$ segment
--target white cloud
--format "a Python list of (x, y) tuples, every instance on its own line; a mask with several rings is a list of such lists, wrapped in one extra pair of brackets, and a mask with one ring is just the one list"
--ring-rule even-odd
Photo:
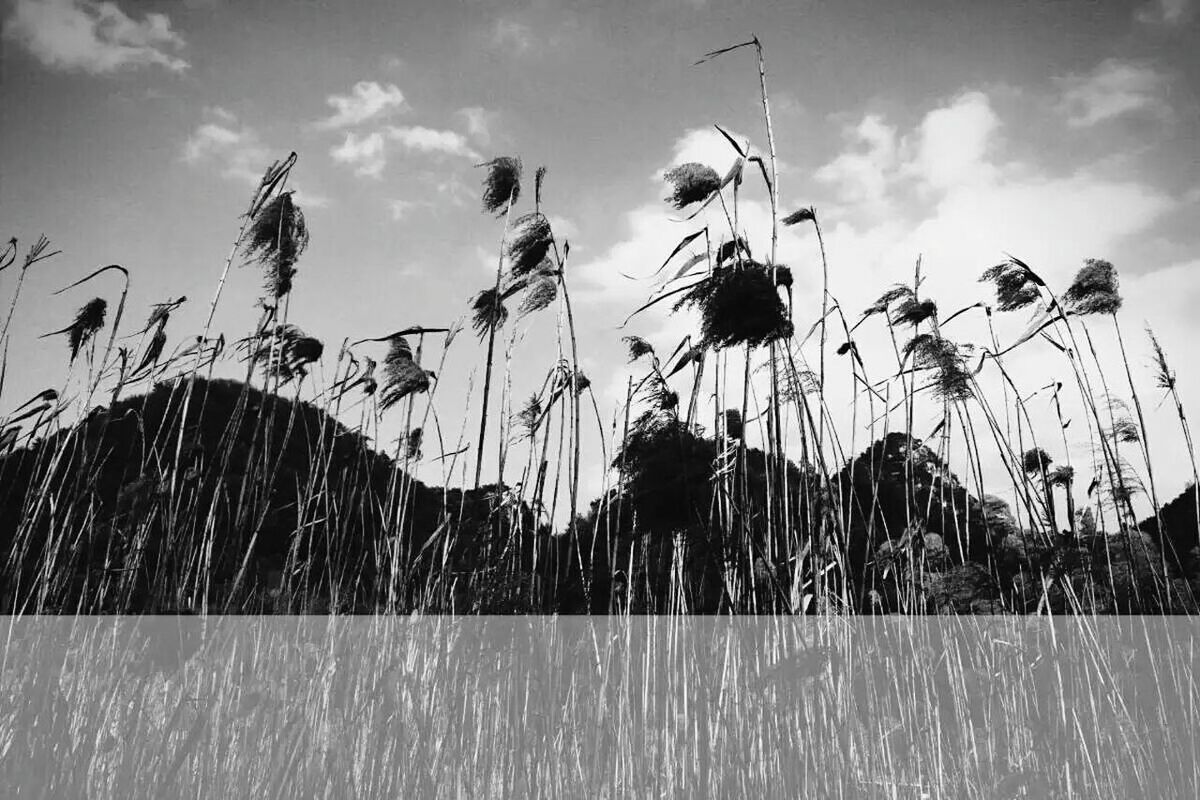
[(412, 209), (420, 205), (414, 201), (410, 201), (399, 199), (393, 199), (388, 202), (388, 208), (393, 220), (398, 222), (404, 219)]
[(815, 175), (816, 179), (834, 187), (841, 199), (847, 202), (858, 202), (876, 205), (882, 201), (887, 191), (887, 182), (897, 163), (896, 129), (885, 124), (882, 118), (877, 115), (867, 115), (860, 123), (847, 131), (847, 137), (855, 145), (854, 149), (842, 153), (818, 170)]
[(857, 205), (860, 211), (876, 215), (888, 211), (897, 181), (911, 180), (922, 194), (943, 192), (955, 186), (986, 180), (995, 168), (985, 157), (1000, 123), (986, 95), (979, 92), (966, 92), (926, 115), (915, 129), (903, 137), (878, 114), (867, 114), (857, 125), (846, 128), (847, 149), (817, 170), (815, 177), (832, 188), (843, 203)]
[(223, 175), (256, 184), (272, 161), (269, 149), (264, 145), (256, 131), (248, 126), (241, 125), (232, 113), (221, 107), (206, 110), (206, 115), (209, 119), (198, 126), (185, 143), (183, 157), (188, 163), (214, 162), (220, 164)]
[(445, 198), (452, 204), (458, 207), (466, 207), (475, 197), (475, 193), (456, 175), (450, 175), (449, 177), (436, 179), (434, 183), (434, 188), (437, 193)]
[[(550, 224), (555, 237), (560, 243), (565, 239), (577, 236), (579, 233), (579, 229), (570, 219), (556, 215), (548, 215), (547, 219)], [(571, 248), (577, 252), (577, 248)]]
[(935, 110), (926, 115), (916, 135), (915, 150), (909, 170), (927, 185), (934, 188), (943, 189), (962, 184), (986, 181), (995, 168), (986, 158), (989, 143), (1000, 122), (991, 107), (987, 96), (980, 92), (968, 92), (958, 97), (949, 105)]
[(533, 35), (531, 29), (526, 25), (511, 19), (502, 17), (495, 22), (491, 34), (491, 44), (500, 49), (510, 50), (518, 54), (524, 53), (530, 49), (533, 43)]
[[(735, 163), (739, 156), (727, 139), (713, 127), (690, 129), (674, 143), (671, 162), (653, 175), (655, 181), (661, 181), (663, 173), (671, 166), (687, 163), (699, 163), (709, 166), (723, 176)], [(741, 146), (745, 146), (747, 138), (734, 131), (729, 132)], [(757, 155), (757, 150), (751, 150)]]
[(430, 154), (436, 154), (468, 158), (479, 158), (478, 154), (469, 146), (465, 137), (457, 132), (446, 130), (437, 130), (421, 126), (391, 126), (387, 132), (388, 138), (401, 144), (408, 150)]
[(492, 136), (491, 127), (498, 113), (477, 106), (459, 109), (457, 113), (465, 121), (468, 135), (480, 145), (485, 147), (490, 144)]
[(350, 94), (327, 96), (327, 103), (336, 111), (333, 115), (317, 123), (318, 127), (324, 129), (335, 129), (360, 125), (368, 121), (384, 117), (404, 108), (405, 102), (404, 95), (395, 84), (382, 85), (373, 81), (360, 81), (352, 87)]
[(188, 62), (172, 54), (185, 46), (183, 38), (172, 29), (169, 17), (159, 13), (148, 13), (140, 20), (131, 19), (115, 2), (97, 2), (93, 0), (17, 0), (3, 28), (4, 37), (20, 44), (47, 67), (69, 71), (79, 70), (94, 74), (112, 73), (122, 68), (157, 65), (178, 73), (188, 68)]
[(1170, 25), (1177, 24), (1185, 20), (1190, 9), (1190, 0), (1150, 0), (1137, 10), (1135, 17), (1140, 23), (1155, 25)]
[[(923, 293), (937, 301), (944, 317), (977, 301), (994, 302), (989, 288), (977, 281), (982, 271), (1011, 253), (1032, 264), (1058, 292), (1067, 287), (1084, 258), (1137, 258), (1138, 240), (1180, 202), (1138, 179), (1116, 177), (1098, 167), (1086, 164), (1066, 173), (1005, 158), (1002, 122), (985, 94), (970, 91), (932, 109), (912, 128), (901, 132), (877, 114), (848, 129), (846, 148), (817, 172), (836, 192), (836, 200), (819, 209), (830, 266), (830, 290), (851, 324), (891, 283), (912, 281), (915, 260), (922, 257)], [(625, 215), (621, 239), (596, 257), (573, 268), (580, 302), (591, 304), (594, 325), (615, 326), (655, 290), (651, 281), (629, 281), (622, 273), (642, 277), (654, 272), (680, 239), (700, 226), (672, 223), (663, 203), (647, 201)], [(1127, 347), (1145, 317), (1161, 332), (1164, 345), (1184, 357), (1194, 332), (1194, 309), (1200, 301), (1200, 272), (1193, 265), (1125, 279), (1126, 308), (1123, 314)], [(782, 229), (778, 259), (794, 268), (795, 325), (801, 337), (819, 318), (822, 268), (810, 226)], [(828, 400), (839, 434), (859, 436), (852, 449), (861, 450), (867, 439), (865, 398), (856, 429), (851, 423), (850, 381), (846, 362), (832, 353), (845, 338), (837, 321), (830, 329)], [(1071, 376), (1059, 352), (1036, 342), (1012, 354), (1008, 367), (1025, 392)], [(669, 301), (635, 319), (623, 333), (639, 333), (669, 351), (684, 334), (695, 331), (695, 320), (685, 315), (668, 316)], [(885, 325), (866, 324), (854, 336), (874, 381), (897, 370)], [(742, 201), (739, 214), (757, 254), (769, 242), (770, 216), (762, 201)], [(1064, 399), (1064, 412), (1077, 420), (1069, 432), (1070, 458), (1082, 471), (1089, 465), (1084, 410)], [(944, 332), (958, 341), (986, 344), (991, 340), (982, 312), (958, 317)], [(711, 161), (720, 153), (696, 130), (681, 139), (675, 157)], [(1026, 324), (1026, 314), (995, 315), (996, 330), (1002, 344), (1014, 341)], [(1165, 467), (1182, 466), (1166, 421), (1156, 437)], [(917, 426), (932, 428), (941, 412), (931, 404), (919, 410)], [(1003, 486), (998, 459), (988, 455), (984, 481)], [(988, 370), (980, 380), (991, 398), (1003, 397), (997, 377)], [(1134, 374), (1144, 402), (1154, 391), (1147, 369)], [(623, 399), (624, 372), (612, 376), (609, 395)], [(808, 364), (816, 366), (816, 337), (803, 348)], [(1055, 424), (1038, 435), (1048, 442), (1060, 440)], [(1145, 346), (1130, 355), (1145, 367)], [(1155, 300), (1169, 284), (1172, 302)], [(715, 232), (724, 220), (706, 211)], [(1115, 348), (1107, 346), (1100, 358), (1111, 361)], [(1180, 487), (1173, 485), (1159, 490), (1172, 497)], [(1119, 363), (1109, 376), (1124, 376)], [(703, 252), (700, 239), (689, 250)], [(1055, 454), (1062, 464), (1069, 454)]]
[(1166, 84), (1166, 78), (1151, 66), (1109, 58), (1087, 74), (1074, 74), (1055, 80), (1062, 92), (1060, 107), (1072, 127), (1087, 127), (1112, 119), (1137, 112), (1162, 114), (1168, 109), (1162, 97)]
[(379, 178), (386, 163), (386, 156), (384, 150), (384, 136), (378, 132), (360, 136), (352, 132), (348, 132), (343, 143), (331, 149), (330, 154), (334, 161), (352, 166), (357, 176)]

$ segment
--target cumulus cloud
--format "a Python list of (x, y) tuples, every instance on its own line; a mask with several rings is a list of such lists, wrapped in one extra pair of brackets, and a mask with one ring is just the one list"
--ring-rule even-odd
[(335, 129), (360, 125), (369, 121), (386, 117), (404, 108), (405, 100), (403, 93), (395, 84), (382, 85), (376, 82), (363, 80), (356, 83), (348, 94), (341, 95), (335, 94), (327, 97), (327, 103), (335, 110), (331, 116), (317, 123), (318, 127), (324, 129)]
[(887, 210), (896, 182), (910, 180), (918, 190), (925, 193), (944, 191), (958, 185), (985, 181), (995, 168), (986, 158), (988, 148), (1000, 123), (987, 96), (979, 92), (966, 92), (927, 114), (914, 130), (902, 136), (878, 114), (866, 114), (858, 124), (844, 130), (847, 149), (818, 169), (815, 175), (817, 180), (831, 187), (843, 203), (859, 206), (861, 211), (875, 214)]
[(331, 149), (330, 154), (335, 162), (349, 165), (353, 168), (356, 175), (375, 178), (380, 177), (386, 164), (385, 146), (383, 134), (376, 132), (366, 135), (361, 135), (348, 131), (343, 142)]
[(126, 67), (161, 66), (175, 73), (188, 69), (188, 62), (174, 54), (185, 46), (183, 38), (173, 30), (168, 15), (148, 12), (139, 20), (126, 14), (116, 2), (98, 2), (94, 0), (17, 0), (3, 26), (3, 36), (25, 48), (45, 66), (66, 71), (81, 71), (93, 74), (109, 74)]
[[(817, 173), (834, 197), (818, 208), (830, 263), (830, 292), (851, 324), (889, 285), (912, 282), (916, 260), (922, 261), (922, 294), (937, 301), (944, 317), (976, 302), (995, 303), (989, 287), (977, 281), (982, 271), (1011, 253), (1032, 264), (1059, 293), (1065, 288), (1085, 258), (1110, 258), (1125, 270), (1127, 328), (1136, 331), (1144, 317), (1163, 332), (1164, 345), (1186, 354), (1191, 312), (1186, 301), (1165, 304), (1154, 299), (1169, 278), (1194, 305), (1200, 294), (1200, 277), (1179, 266), (1145, 276), (1141, 262), (1125, 266), (1120, 259), (1138, 254), (1137, 240), (1179, 205), (1179, 200), (1134, 177), (1120, 178), (1098, 165), (1084, 164), (1064, 170), (1057, 165), (1025, 163), (1007, 157), (1006, 127), (984, 92), (966, 92), (928, 109), (916, 126), (901, 131), (880, 115), (868, 115), (847, 130), (844, 152), (834, 154)], [(682, 237), (708, 221), (717, 236), (729, 234), (722, 214), (710, 210), (693, 225), (673, 223), (663, 203), (649, 199), (624, 215), (620, 241), (573, 269), (581, 302), (594, 303), (592, 317), (614, 327), (656, 290), (656, 282), (625, 278), (650, 276)], [(819, 319), (822, 277), (819, 250), (810, 225), (782, 229), (778, 259), (794, 268), (795, 326), (801, 338)], [(1009, 366), (1025, 392), (1071, 376), (1059, 352), (1036, 342), (1012, 354)], [(666, 314), (670, 301), (636, 318), (622, 333), (639, 333), (667, 352), (696, 327), (694, 317)], [(845, 338), (836, 318), (830, 329), (828, 402), (838, 431), (851, 432), (851, 384), (846, 363), (832, 352)], [(853, 335), (874, 381), (895, 373), (896, 365), (886, 325), (866, 324)], [(744, 192), (739, 218), (757, 255), (769, 242), (770, 216), (765, 202)], [(1085, 411), (1064, 400), (1066, 413), (1077, 420), (1069, 432), (1069, 453), (1055, 454), (1062, 464), (1069, 458), (1082, 469), (1090, 465)], [(960, 343), (990, 344), (990, 332), (982, 310), (959, 316), (944, 332)], [(705, 144), (702, 131), (694, 131), (679, 140), (674, 156), (712, 161), (721, 151)], [(1001, 345), (1015, 341), (1028, 322), (1026, 313), (998, 315), (993, 320)], [(919, 406), (917, 425), (931, 430), (941, 416), (941, 406), (932, 401)], [(1106, 321), (1097, 320), (1106, 370), (1116, 353)], [(802, 368), (817, 364), (815, 336), (796, 354)], [(979, 378), (990, 397), (1001, 398), (1003, 389), (992, 369)], [(987, 459), (985, 482), (1002, 486), (998, 459)], [(625, 372), (611, 377), (610, 399), (623, 400)], [(1154, 392), (1148, 370), (1134, 374), (1141, 393)], [(865, 445), (864, 408), (860, 410), (857, 449)], [(1061, 431), (1037, 431), (1046, 442), (1061, 441)], [(1163, 463), (1171, 464), (1178, 453), (1163, 453)], [(700, 239), (689, 250), (704, 252)], [(1124, 375), (1119, 363), (1109, 375)], [(729, 369), (740, 369), (732, 353)], [(784, 198), (785, 211), (798, 206)], [(1157, 439), (1169, 441), (1165, 427)]]
[[(670, 164), (665, 166), (654, 174), (654, 179), (660, 182), (665, 171), (671, 166), (692, 162), (707, 165), (723, 175), (733, 166), (739, 157), (729, 141), (713, 127), (691, 129), (674, 142)], [(729, 131), (730, 135), (744, 148), (749, 139), (735, 131)], [(756, 149), (751, 147), (751, 155), (763, 155)]]
[(185, 161), (195, 164), (202, 163), (217, 163), (225, 176), (257, 184), (272, 161), (270, 152), (254, 129), (240, 123), (235, 115), (219, 106), (205, 111), (206, 121), (202, 122), (185, 142), (183, 156)]
[(1149, 65), (1110, 58), (1101, 63), (1089, 73), (1069, 75), (1056, 80), (1062, 93), (1060, 107), (1072, 127), (1088, 127), (1119, 117), (1135, 113), (1164, 114), (1168, 108), (1163, 98), (1166, 82), (1165, 76)]
[(980, 92), (967, 92), (955, 99), (949, 105), (932, 111), (925, 116), (915, 136), (914, 153), (909, 169), (915, 176), (932, 188), (944, 189), (957, 185), (987, 181), (996, 168), (987, 159), (987, 148), (1000, 123), (987, 96)]
[(820, 168), (815, 175), (816, 179), (835, 188), (843, 201), (879, 205), (883, 200), (887, 190), (888, 177), (894, 172), (897, 161), (897, 133), (895, 128), (886, 124), (879, 115), (866, 115), (859, 124), (848, 129), (845, 134), (852, 147)]

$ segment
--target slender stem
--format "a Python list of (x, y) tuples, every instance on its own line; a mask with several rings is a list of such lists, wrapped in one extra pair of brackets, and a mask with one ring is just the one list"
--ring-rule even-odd
[(477, 444), (477, 459), (474, 483), (474, 488), (478, 489), (480, 485), (487, 425), (487, 416), (492, 376), (496, 332), (499, 325), (500, 288), (502, 277), (504, 252), (514, 198), (510, 192), (505, 214), (505, 223), (497, 260), (497, 266), (493, 297), (494, 306), (490, 309), (488, 350), (487, 352), (485, 377), (483, 389), (479, 440)]

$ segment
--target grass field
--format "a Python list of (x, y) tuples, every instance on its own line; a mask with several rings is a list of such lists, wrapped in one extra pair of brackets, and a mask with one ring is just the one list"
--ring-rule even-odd
[(206, 622), (161, 618), (17, 619), (6, 632), (0, 742), (8, 796), (307, 796), (536, 797), (594, 796), (1053, 797), (1190, 797), (1197, 785), (1195, 631), (1183, 620), (1143, 617), (1041, 620), (1010, 617), (837, 619), (625, 617), (560, 620), (538, 617), (209, 618)]

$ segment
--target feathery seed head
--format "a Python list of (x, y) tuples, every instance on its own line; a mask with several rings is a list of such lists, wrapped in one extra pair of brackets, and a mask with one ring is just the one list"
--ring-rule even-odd
[(916, 367), (933, 371), (935, 378), (932, 388), (936, 396), (944, 400), (955, 401), (965, 400), (972, 396), (971, 376), (964, 359), (964, 352), (970, 348), (964, 346), (960, 346), (941, 336), (929, 333), (923, 333), (915, 336), (904, 345), (903, 352), (906, 357), (911, 356)]
[(490, 330), (502, 328), (508, 317), (508, 310), (504, 305), (500, 296), (494, 288), (488, 288), (478, 293), (472, 303), (473, 315), (472, 324), (478, 335), (482, 338), (488, 334)]
[(557, 282), (553, 277), (542, 275), (531, 282), (518, 309), (518, 316), (522, 317), (543, 310), (553, 303), (557, 296)]
[(389, 350), (383, 362), (383, 391), (380, 401), (380, 408), (385, 411), (410, 394), (428, 391), (434, 376), (432, 372), (423, 369), (413, 360), (413, 351), (403, 336), (394, 336), (389, 341)]
[(654, 348), (645, 339), (632, 335), (623, 337), (623, 341), (628, 345), (629, 358), (630, 364), (643, 356), (654, 353)]
[(493, 213), (500, 217), (506, 212), (509, 201), (515, 204), (520, 194), (522, 166), (519, 158), (503, 156), (479, 165), (487, 169), (483, 182), (482, 206), (485, 213)]
[(1001, 311), (1012, 311), (1031, 305), (1040, 298), (1037, 283), (1032, 279), (1028, 270), (1024, 266), (1010, 261), (990, 267), (980, 277), (980, 282), (990, 282), (994, 284), (996, 292), (997, 306)]
[(802, 222), (815, 220), (815, 211), (811, 208), (803, 208), (784, 217), (782, 221), (784, 225), (789, 226), (795, 225)]
[(710, 275), (693, 286), (674, 306), (675, 311), (692, 306), (699, 308), (702, 316), (701, 345), (719, 349), (740, 344), (759, 345), (772, 340), (789, 337), (794, 332), (786, 314), (786, 309), (771, 278), (770, 268), (758, 262), (745, 261), (741, 268), (730, 266), (718, 266)]
[(672, 195), (664, 199), (672, 204), (675, 209), (680, 210), (693, 203), (705, 200), (721, 186), (721, 179), (717, 172), (708, 166), (694, 162), (689, 162), (667, 170), (664, 176), (665, 180), (672, 185)]
[(1026, 451), (1022, 457), (1022, 467), (1025, 473), (1030, 475), (1039, 474), (1044, 470), (1047, 469), (1052, 462), (1052, 458), (1041, 448), (1035, 447)]
[(96, 297), (80, 308), (73, 323), (62, 332), (67, 333), (71, 354), (71, 361), (75, 360), (81, 350), (95, 335), (104, 325), (107, 308), (107, 302), (102, 298)]
[(937, 304), (931, 300), (918, 301), (915, 297), (910, 295), (904, 298), (895, 309), (891, 318), (892, 325), (898, 325), (907, 324), (916, 327), (926, 320), (937, 317)]
[(1080, 315), (1103, 314), (1115, 314), (1123, 303), (1119, 291), (1119, 282), (1116, 268), (1108, 261), (1095, 259), (1087, 259), (1084, 266), (1078, 271), (1072, 284), (1063, 297), (1071, 311)]
[(912, 298), (914, 292), (910, 287), (902, 285), (896, 285), (882, 294), (876, 301), (863, 312), (864, 316), (872, 316), (877, 314), (886, 313), (893, 303), (902, 298)]
[(250, 227), (243, 250), (247, 258), (258, 262), (264, 269), (265, 289), (275, 300), (291, 292), (293, 278), (296, 274), (295, 263), (308, 246), (309, 234), (302, 210), (294, 203), (291, 192), (284, 192), (258, 210)]
[(518, 278), (536, 270), (546, 257), (553, 241), (551, 227), (546, 217), (538, 212), (524, 215), (517, 220), (514, 226), (514, 232), (508, 248), (512, 275)]

